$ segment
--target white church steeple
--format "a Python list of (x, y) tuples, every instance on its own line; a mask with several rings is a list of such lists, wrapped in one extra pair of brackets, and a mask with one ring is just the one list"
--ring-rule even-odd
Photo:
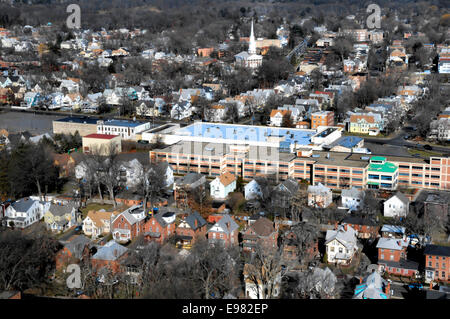
[(253, 21), (253, 19), (252, 18), (251, 30), (248, 53), (251, 54), (256, 54), (256, 42), (254, 34)]

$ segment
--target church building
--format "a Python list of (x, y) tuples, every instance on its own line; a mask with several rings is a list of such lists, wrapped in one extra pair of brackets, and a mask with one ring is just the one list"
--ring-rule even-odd
[(263, 56), (256, 54), (256, 42), (254, 34), (253, 21), (252, 21), (250, 38), (249, 43), (249, 47), (248, 51), (243, 51), (236, 55), (235, 56), (236, 65), (239, 66), (253, 68), (258, 68), (262, 63)]

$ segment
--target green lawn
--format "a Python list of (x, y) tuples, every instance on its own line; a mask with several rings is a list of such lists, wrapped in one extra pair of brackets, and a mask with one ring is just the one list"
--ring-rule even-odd
[(92, 203), (90, 204), (89, 204), (85, 207), (80, 209), (80, 210), (82, 213), (82, 219), (86, 218), (87, 215), (89, 211), (93, 210), (96, 211), (103, 209), (106, 211), (112, 211), (114, 210), (114, 206), (111, 204), (106, 204)]
[(422, 150), (412, 149), (408, 149), (408, 152), (413, 155), (414, 154), (419, 154), (419, 155), (424, 157), (437, 156), (442, 156), (442, 154), (440, 153), (435, 152), (431, 151)]

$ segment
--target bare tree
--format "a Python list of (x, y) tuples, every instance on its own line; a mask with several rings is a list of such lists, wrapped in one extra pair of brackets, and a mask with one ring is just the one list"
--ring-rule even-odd
[(264, 247), (258, 244), (255, 248), (255, 250), (251, 257), (250, 262), (246, 264), (244, 272), (244, 277), (254, 285), (258, 299), (270, 299), (275, 297), (277, 286), (281, 285), (281, 281), (288, 270), (288, 268), (284, 266), (284, 262), (281, 251), (275, 248), (270, 248)]
[(153, 164), (142, 164), (141, 162), (142, 166), (142, 172), (139, 179), (139, 190), (143, 197), (144, 205), (144, 209), (147, 209), (147, 205), (148, 201), (153, 205), (158, 196), (160, 196), (165, 188), (166, 178), (166, 172), (163, 163)]
[(298, 285), (296, 289), (300, 297), (305, 298), (333, 298), (336, 294), (336, 288), (337, 278), (328, 267), (324, 269), (319, 268), (315, 268), (306, 272), (301, 273), (298, 277)]
[(236, 260), (239, 255), (238, 250), (231, 248), (226, 248), (221, 245), (211, 245), (205, 240), (198, 240), (195, 244), (187, 261), (193, 264), (192, 280), (197, 281), (202, 292), (201, 295), (206, 299), (216, 298), (224, 295), (233, 289), (237, 280), (237, 264)]
[(290, 231), (293, 233), (292, 239), (292, 243), (296, 246), (297, 250), (297, 255), (301, 261), (307, 257), (308, 251), (310, 248), (311, 250), (313, 246), (318, 237), (319, 229), (316, 224), (301, 222), (293, 226), (292, 226)]
[(101, 173), (100, 178), (101, 182), (105, 185), (109, 193), (110, 200), (113, 200), (114, 209), (117, 205), (115, 199), (115, 189), (120, 183), (120, 164), (117, 157), (118, 154), (112, 149), (108, 150), (108, 154), (102, 163), (101, 168)]

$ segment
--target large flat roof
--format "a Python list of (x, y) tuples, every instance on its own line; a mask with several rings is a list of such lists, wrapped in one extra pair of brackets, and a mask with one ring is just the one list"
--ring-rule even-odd
[[(104, 125), (118, 126), (127, 127), (136, 127), (146, 123), (147, 122), (136, 121), (120, 120), (113, 119), (109, 120), (104, 120)], [(155, 126), (156, 128), (156, 125)]]
[(63, 118), (55, 120), (55, 121), (60, 122), (72, 123), (87, 124), (94, 124), (96, 125), (98, 120), (100, 120), (99, 118), (83, 117), (66, 117), (64, 118)]
[(224, 155), (237, 156), (245, 159), (256, 160), (278, 161), (288, 162), (295, 158), (295, 154), (282, 152), (279, 152), (279, 149), (275, 147), (257, 146), (252, 145), (246, 146), (247, 152), (240, 152), (233, 149), (233, 145), (222, 143), (192, 142), (187, 141), (175, 143), (176, 144), (159, 149), (154, 149), (153, 152), (164, 152), (185, 155), (214, 156), (220, 157)]
[(284, 142), (290, 143), (296, 143), (302, 145), (306, 145), (311, 144), (311, 137), (317, 132), (313, 130), (290, 128), (284, 128), (257, 126), (216, 123), (207, 123), (199, 122), (180, 129), (174, 132), (174, 134), (188, 136), (196, 137), (213, 138), (229, 140), (255, 142), (270, 142), (270, 138), (284, 137)]

